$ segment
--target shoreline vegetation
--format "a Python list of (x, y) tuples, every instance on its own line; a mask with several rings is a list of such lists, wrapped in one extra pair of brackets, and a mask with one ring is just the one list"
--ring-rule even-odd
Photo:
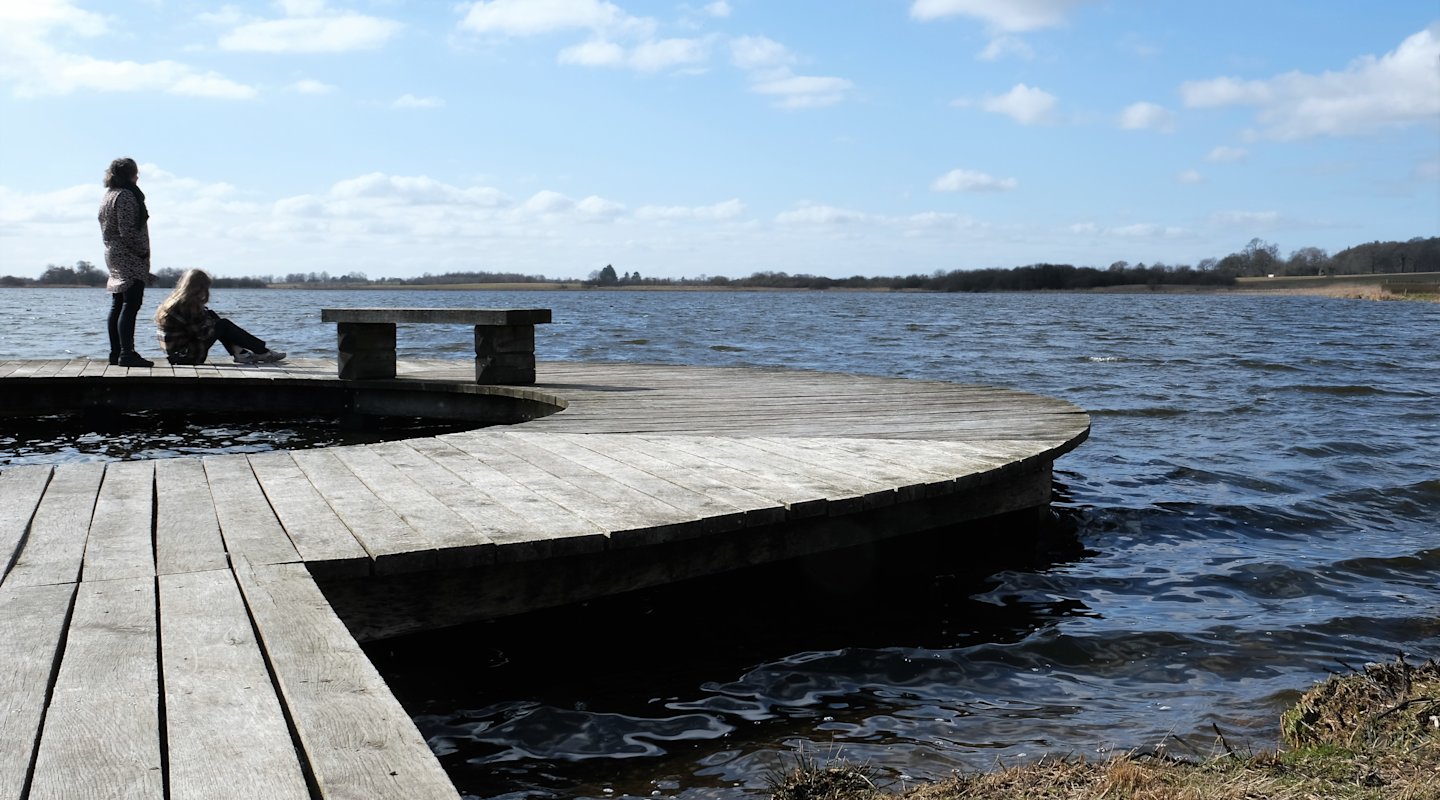
[(773, 800), (1311, 800), (1437, 800), (1440, 796), (1440, 663), (1433, 659), (1415, 667), (1401, 657), (1391, 664), (1372, 664), (1350, 675), (1332, 676), (1310, 688), (1280, 719), (1284, 748), (1269, 752), (1241, 753), (1232, 748), (1218, 729), (1212, 755), (1200, 759), (1178, 758), (1166, 751), (1132, 752), (1095, 762), (1079, 757), (1044, 758), (1027, 764), (962, 774), (921, 787), (890, 787), (874, 770), (840, 761), (822, 765), (805, 759), (770, 781)]
[[(427, 289), (436, 290), (549, 290), (602, 289), (662, 291), (752, 291), (803, 290), (972, 293), (1001, 292), (1199, 292), (1264, 291), (1378, 299), (1440, 295), (1440, 237), (1416, 237), (1407, 241), (1373, 242), (1350, 247), (1332, 256), (1316, 247), (1301, 248), (1282, 260), (1277, 246), (1256, 237), (1241, 250), (1219, 259), (1207, 258), (1194, 265), (1116, 261), (1105, 268), (1046, 263), (1008, 268), (987, 268), (904, 275), (833, 277), (762, 270), (740, 278), (714, 276), (653, 278), (629, 271), (621, 273), (609, 264), (581, 279), (484, 271), (464, 271), (405, 278), (391, 277), (371, 278), (358, 270), (335, 276), (327, 272), (239, 277), (214, 276), (215, 288)], [(109, 274), (88, 261), (77, 261), (73, 268), (50, 264), (37, 279), (0, 275), (0, 287), (101, 286)], [(155, 272), (159, 289), (172, 287), (184, 271), (168, 266)]]
[[(1440, 272), (1423, 273), (1384, 273), (1368, 275), (1238, 278), (1231, 285), (1121, 284), (1093, 288), (1009, 290), (993, 290), (972, 293), (1164, 294), (1310, 296), (1379, 301), (1404, 300), (1440, 302)], [(834, 286), (821, 289), (780, 286), (677, 284), (638, 284), (605, 286), (583, 281), (473, 282), (414, 284), (354, 282), (303, 283), (268, 283), (215, 279), (216, 286), (226, 283), (228, 288), (395, 291), (500, 291), (733, 292), (798, 292), (811, 291), (885, 293), (946, 293), (937, 289), (897, 289), (885, 287), (856, 287)], [(0, 288), (97, 288), (91, 283), (29, 283), (25, 284), (0, 284)]]

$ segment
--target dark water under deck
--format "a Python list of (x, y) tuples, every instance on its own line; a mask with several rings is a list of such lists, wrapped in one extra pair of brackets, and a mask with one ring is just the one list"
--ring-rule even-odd
[[(538, 329), (541, 358), (795, 367), (1004, 385), (1066, 398), (1093, 414), (1092, 439), (1058, 462), (1060, 536), (985, 576), (966, 551), (917, 542), (861, 560), (814, 563), (802, 570), (768, 571), (371, 648), (372, 653), (464, 792), (477, 797), (763, 797), (766, 776), (796, 752), (865, 761), (896, 782), (1048, 753), (1091, 753), (1160, 743), (1208, 749), (1217, 723), (1233, 744), (1272, 745), (1279, 709), (1301, 688), (1345, 664), (1440, 652), (1440, 306), (1308, 298), (1079, 295), (913, 295), (814, 293), (398, 293), (219, 291), (214, 306), (294, 355), (333, 355), (333, 327), (319, 323), (320, 306), (402, 305), (554, 308), (555, 324)], [(0, 357), (104, 356), (104, 294), (77, 290), (0, 290)], [(467, 332), (429, 325), (400, 332), (401, 355), (469, 354)], [(92, 319), (96, 324), (49, 332), (55, 318)]]

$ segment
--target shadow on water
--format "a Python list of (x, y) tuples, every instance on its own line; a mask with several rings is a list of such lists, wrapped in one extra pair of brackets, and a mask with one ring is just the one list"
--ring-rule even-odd
[(474, 423), (409, 417), (367, 417), (353, 423), (326, 417), (279, 417), (262, 414), (144, 411), (122, 413), (101, 408), (83, 412), (27, 417), (6, 417), (0, 435), (0, 467), (39, 464), (57, 464), (86, 461), (118, 461), (303, 449), (369, 443), (455, 432), (482, 427)]
[(770, 565), (574, 606), (372, 644), (367, 649), (463, 792), (481, 797), (678, 796), (674, 792), (764, 785), (765, 752), (788, 752), (794, 739), (815, 740), (817, 725), (865, 725), (892, 711), (882, 694), (915, 679), (913, 660), (898, 653), (1017, 641), (1063, 618), (1088, 613), (1081, 604), (1062, 599), (996, 604), (974, 599), (997, 586), (987, 577), (1000, 570), (1043, 570), (1084, 557), (1073, 518), (1032, 513), (907, 537), (876, 545)]

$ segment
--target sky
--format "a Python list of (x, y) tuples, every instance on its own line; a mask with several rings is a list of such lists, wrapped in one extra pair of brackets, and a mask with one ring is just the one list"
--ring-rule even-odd
[(226, 4), (167, 0), (0, 0), (0, 274), (36, 277), (50, 264), (104, 263), (96, 216), (105, 166), (119, 155), (137, 159), (149, 209), (154, 269), (200, 267), (222, 276), (362, 273), (373, 279), (471, 270), (582, 279), (606, 265), (647, 277), (744, 276), (764, 270), (836, 277), (906, 275), (1037, 263), (1184, 265), (1242, 250), (1256, 236), (1278, 247), (1282, 258), (1303, 246), (1335, 251), (1364, 242), (1440, 235), (1440, 6), (1432, 0), (693, 0), (682, 2), (627, 0), (288, 0)]

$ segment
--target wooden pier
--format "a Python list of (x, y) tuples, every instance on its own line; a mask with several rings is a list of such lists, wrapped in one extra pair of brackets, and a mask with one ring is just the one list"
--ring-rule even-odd
[(535, 387), (477, 387), (469, 362), (401, 361), (395, 380), (339, 382), (334, 361), (297, 359), (283, 365), (119, 368), (88, 361), (0, 361), (0, 409), (30, 413), (80, 402), (127, 407), (235, 407), (312, 407), (328, 413), (420, 413), (427, 401), (445, 415), (525, 423), (379, 444), (260, 454), (4, 468), (0, 487), (0, 798), (456, 798), (456, 790), (358, 642), (624, 591), (1048, 504), (1052, 462), (1088, 436), (1088, 415), (1066, 402), (1008, 389), (797, 371), (541, 362)]

